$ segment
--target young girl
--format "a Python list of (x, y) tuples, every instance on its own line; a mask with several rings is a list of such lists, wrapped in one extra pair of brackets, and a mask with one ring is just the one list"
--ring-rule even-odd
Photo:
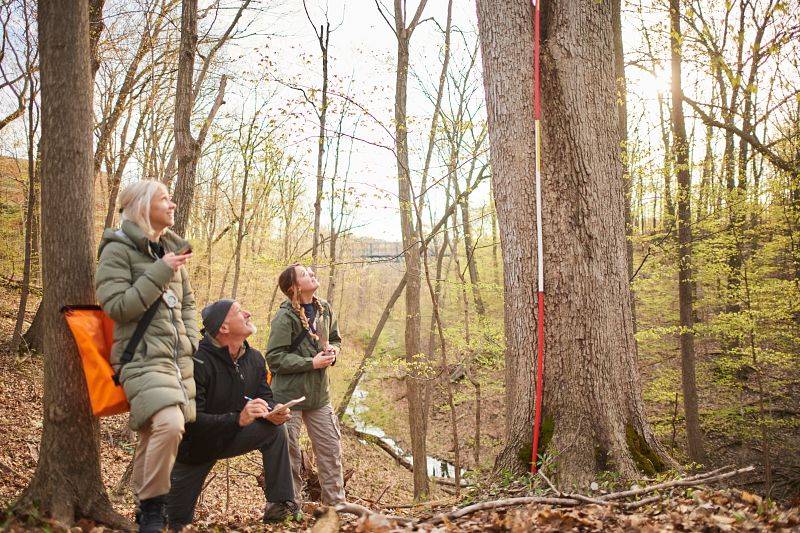
[(340, 431), (330, 401), (327, 368), (335, 363), (341, 341), (336, 320), (329, 304), (314, 296), (319, 284), (312, 270), (296, 263), (284, 270), (279, 276), (278, 285), (286, 297), (271, 324), (266, 360), (273, 375), (271, 385), (275, 401), (281, 403), (305, 396), (305, 400), (293, 408), (293, 417), (286, 423), (289, 436), (289, 447), (297, 503), (302, 501), (301, 454), (299, 443), (301, 424), (305, 423), (317, 462), (323, 504), (334, 505), (345, 500), (341, 458)]
[[(100, 256), (96, 279), (96, 295), (103, 309), (114, 321), (114, 342), (111, 359), (130, 404), (129, 426), (140, 434), (134, 459), (133, 483), (140, 506), (140, 532), (155, 532), (164, 529), (165, 496), (170, 490), (170, 474), (184, 430), (184, 424), (195, 420), (195, 388), (192, 357), (200, 338), (195, 315), (195, 301), (184, 265), (192, 257), (187, 242), (168, 229), (174, 222), (175, 207), (165, 186), (157, 181), (143, 180), (130, 185), (120, 194), (122, 221), (120, 229), (105, 229), (100, 246)], [(124, 361), (123, 354), (139, 323), (155, 302), (159, 302), (130, 361)]]

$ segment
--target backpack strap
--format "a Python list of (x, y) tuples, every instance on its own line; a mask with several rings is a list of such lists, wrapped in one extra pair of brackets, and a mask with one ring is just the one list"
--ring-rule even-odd
[(146, 330), (152, 321), (157, 310), (162, 300), (160, 295), (155, 302), (148, 308), (143, 316), (140, 320), (123, 353), (118, 370), (113, 376), (113, 380), (116, 385), (120, 385), (120, 377), (122, 369), (125, 365), (131, 361), (138, 346), (143, 337)]
[(289, 347), (288, 352), (294, 352), (299, 346), (305, 338), (309, 332), (304, 328), (299, 335), (293, 339), (292, 343)]

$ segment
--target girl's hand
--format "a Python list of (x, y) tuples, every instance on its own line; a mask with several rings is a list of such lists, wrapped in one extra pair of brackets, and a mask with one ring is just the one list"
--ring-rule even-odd
[(178, 271), (181, 267), (185, 265), (188, 260), (192, 257), (192, 253), (185, 254), (181, 255), (177, 255), (173, 252), (169, 252), (164, 255), (162, 259), (169, 266), (175, 271)]
[(319, 369), (327, 367), (331, 365), (335, 361), (336, 355), (329, 355), (324, 351), (318, 353), (312, 360), (314, 370), (315, 369)]
[(338, 356), (339, 351), (340, 351), (339, 347), (332, 345), (329, 344), (325, 349), (325, 353), (332, 355), (335, 357)]

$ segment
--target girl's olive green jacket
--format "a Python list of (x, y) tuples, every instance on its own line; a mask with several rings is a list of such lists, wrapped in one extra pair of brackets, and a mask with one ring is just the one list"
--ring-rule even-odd
[[(272, 320), (266, 356), (266, 360), (272, 375), (271, 388), (276, 402), (282, 403), (304, 396), (306, 400), (292, 409), (305, 410), (317, 409), (330, 403), (327, 368), (313, 369), (312, 358), (325, 348), (307, 334), (294, 352), (288, 351), (294, 341), (304, 329), (300, 319), (293, 310), (290, 302), (286, 299), (281, 305), (276, 315)], [(340, 347), (341, 339), (336, 318), (330, 306), (326, 301), (320, 300), (323, 307), (323, 313), (315, 319), (316, 330), (321, 339), (327, 337), (330, 345)]]
[[(123, 221), (120, 229), (105, 229), (99, 249), (99, 263), (95, 281), (97, 298), (103, 309), (114, 322), (114, 342), (111, 355), (112, 366), (117, 370), (123, 352), (146, 310), (168, 289), (177, 297), (178, 304), (170, 308), (163, 300), (135, 352), (132, 360), (123, 367), (120, 378), (131, 408), (129, 425), (134, 430), (140, 430), (153, 414), (168, 406), (180, 405), (187, 423), (195, 420), (195, 388), (192, 357), (201, 337), (197, 325), (194, 294), (189, 283), (187, 271), (183, 268), (176, 272), (162, 260), (151, 253), (146, 236), (138, 225), (130, 221)], [(186, 242), (168, 229), (160, 240), (166, 252), (174, 252)]]

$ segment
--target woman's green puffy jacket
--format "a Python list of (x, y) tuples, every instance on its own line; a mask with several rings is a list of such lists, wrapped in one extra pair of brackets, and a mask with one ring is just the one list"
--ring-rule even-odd
[[(187, 423), (195, 419), (195, 385), (193, 377), (193, 356), (201, 336), (198, 329), (194, 297), (185, 268), (175, 271), (150, 251), (147, 237), (138, 225), (130, 221), (123, 221), (120, 229), (105, 229), (99, 249), (99, 263), (95, 281), (97, 298), (103, 309), (115, 323), (111, 363), (117, 369), (123, 352), (139, 321), (150, 306), (168, 289), (177, 297), (178, 304), (171, 308), (162, 300), (131, 361), (124, 366), (121, 373), (121, 382), (130, 405), (130, 426), (134, 431), (142, 428), (152, 415), (165, 407), (180, 405)], [(166, 252), (176, 251), (187, 242), (168, 229), (162, 236), (160, 241)]]

